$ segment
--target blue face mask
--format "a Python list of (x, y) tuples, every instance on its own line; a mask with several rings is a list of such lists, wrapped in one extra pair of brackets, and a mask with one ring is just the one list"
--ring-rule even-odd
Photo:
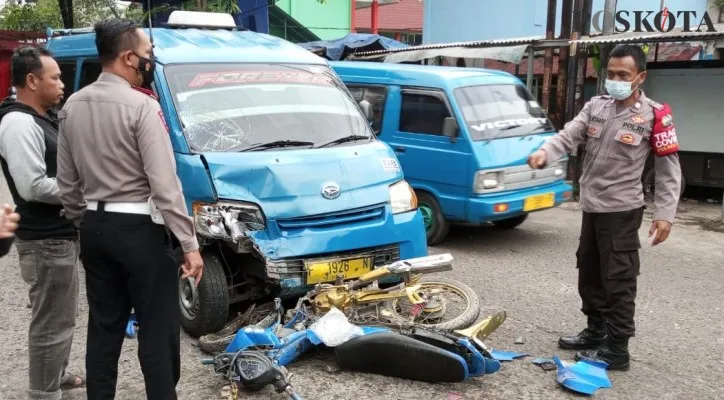
[[(633, 82), (621, 81), (614, 81), (607, 78), (605, 85), (606, 90), (611, 97), (617, 100), (624, 100), (630, 97), (634, 91), (633, 87)], [(633, 80), (635, 81), (638, 76)]]

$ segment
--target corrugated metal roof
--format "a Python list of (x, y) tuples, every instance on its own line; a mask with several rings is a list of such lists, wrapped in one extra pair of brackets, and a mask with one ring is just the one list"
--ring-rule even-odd
[(569, 41), (569, 43), (588, 44), (601, 44), (655, 42), (686, 41), (693, 40), (711, 40), (724, 39), (724, 23), (714, 24), (715, 32), (686, 32), (681, 28), (676, 28), (670, 32), (663, 33), (659, 32), (646, 33), (634, 32), (618, 33), (611, 35), (599, 35), (584, 37), (578, 40)]
[[(384, 31), (404, 31), (421, 32), (423, 27), (423, 3), (419, 0), (400, 0), (398, 3), (386, 5), (379, 8), (379, 30)], [(371, 8), (359, 9), (355, 12), (355, 25), (358, 29), (371, 30)]]
[(545, 38), (541, 36), (534, 36), (536, 37), (519, 38), (478, 41), (449, 43), (412, 46), (400, 49), (383, 50), (355, 53), (356, 56), (368, 56), (388, 54), (400, 52), (413, 51), (459, 47), (491, 47), (505, 45), (514, 45), (533, 44)]

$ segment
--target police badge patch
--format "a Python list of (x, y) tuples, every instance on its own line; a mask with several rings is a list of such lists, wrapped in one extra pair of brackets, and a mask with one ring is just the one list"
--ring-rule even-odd
[(646, 120), (643, 116), (639, 115), (636, 115), (631, 118), (631, 119), (634, 123), (638, 124), (642, 124), (646, 122)]
[(663, 116), (661, 122), (664, 127), (667, 127), (672, 125), (672, 118), (671, 114), (667, 114)]

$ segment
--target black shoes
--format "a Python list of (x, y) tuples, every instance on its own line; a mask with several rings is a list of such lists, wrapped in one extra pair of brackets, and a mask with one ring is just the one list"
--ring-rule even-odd
[(608, 364), (608, 369), (626, 371), (630, 369), (630, 358), (626, 342), (621, 342), (617, 343), (613, 342), (607, 342), (596, 350), (586, 351), (580, 351), (576, 353), (574, 359), (577, 361), (585, 360), (602, 361)]
[(596, 349), (602, 345), (603, 345), (607, 337), (605, 329), (594, 327), (590, 327), (585, 329), (576, 336), (564, 336), (560, 337), (558, 343), (560, 348), (570, 350), (579, 350)]

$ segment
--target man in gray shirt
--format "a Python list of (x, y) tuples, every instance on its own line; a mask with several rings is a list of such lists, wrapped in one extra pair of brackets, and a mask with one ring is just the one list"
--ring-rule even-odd
[(68, 364), (77, 313), (79, 248), (77, 229), (61, 215), (62, 207), (56, 182), (57, 122), (47, 115), (49, 109), (62, 101), (64, 88), (59, 67), (48, 51), (33, 46), (17, 49), (11, 58), (12, 84), (17, 88), (17, 100), (7, 99), (0, 105), (0, 162), (20, 219), (16, 233), (15, 245), (19, 255), (20, 272), (26, 283), (30, 285), (29, 294), (32, 307), (32, 315), (29, 327), (29, 399), (61, 399), (61, 388), (83, 386), (83, 379), (66, 372)]

